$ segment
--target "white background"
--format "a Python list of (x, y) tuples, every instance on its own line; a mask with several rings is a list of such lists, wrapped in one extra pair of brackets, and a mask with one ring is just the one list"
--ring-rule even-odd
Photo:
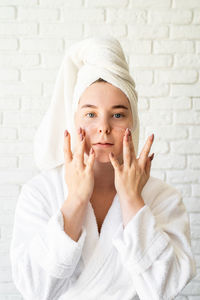
[(141, 130), (140, 135), (140, 151), (147, 137), (152, 133), (156, 134), (152, 150), (155, 154), (152, 164), (152, 175), (160, 178), (177, 188), (183, 196), (183, 200), (189, 214), (191, 223), (192, 247), (198, 267), (198, 275), (186, 286), (177, 300), (200, 300), (200, 145), (200, 89), (199, 78), (200, 56), (200, 0), (37, 0), (0, 0), (0, 186), (0, 300), (17, 300), (22, 299), (12, 282), (9, 255), (9, 248), (12, 232), (13, 220), (16, 203), (21, 188), (24, 183), (38, 173), (33, 158), (33, 142), (34, 134), (50, 102), (58, 70), (66, 49), (73, 43), (83, 38), (107, 33), (112, 35), (120, 41), (130, 67), (130, 72), (135, 80), (139, 106)]

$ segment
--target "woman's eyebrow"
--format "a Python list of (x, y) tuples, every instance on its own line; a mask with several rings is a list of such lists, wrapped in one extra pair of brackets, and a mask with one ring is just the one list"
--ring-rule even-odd
[[(128, 107), (127, 107), (123, 105), (115, 105), (111, 107), (112, 109), (115, 108), (122, 108), (128, 110)], [(95, 108), (99, 108), (97, 106), (89, 104), (86, 104), (82, 106), (81, 109), (84, 108), (90, 107)]]

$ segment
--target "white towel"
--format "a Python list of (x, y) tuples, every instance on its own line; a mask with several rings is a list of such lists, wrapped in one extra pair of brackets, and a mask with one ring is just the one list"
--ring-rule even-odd
[(45, 170), (56, 167), (64, 163), (63, 142), (64, 144), (64, 130), (67, 129), (71, 135), (71, 147), (73, 153), (75, 145), (75, 133), (74, 114), (77, 109), (80, 96), (88, 86), (99, 78), (102, 78), (113, 85), (121, 89), (126, 95), (129, 100), (132, 112), (134, 127), (132, 131), (132, 136), (135, 148), (136, 156), (138, 150), (139, 128), (139, 121), (137, 107), (137, 94), (134, 81), (129, 73), (129, 68), (127, 63), (121, 46), (118, 40), (111, 36), (106, 36), (102, 37), (90, 37), (74, 43), (68, 50), (64, 58), (58, 73), (51, 102), (49, 107), (42, 120), (36, 132), (34, 139), (34, 157), (37, 168), (41, 170)]

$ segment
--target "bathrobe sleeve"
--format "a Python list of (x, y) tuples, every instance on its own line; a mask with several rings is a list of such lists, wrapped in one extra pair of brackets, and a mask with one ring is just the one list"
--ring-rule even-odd
[(37, 190), (25, 184), (22, 188), (17, 204), (15, 212), (14, 225), (13, 233), (10, 250), (10, 255), (13, 281), (18, 289), (25, 299), (30, 300), (56, 300), (69, 288), (71, 279), (80, 258), (86, 234), (86, 229), (82, 227), (81, 236), (77, 242), (73, 241), (63, 230), (64, 222), (62, 213), (59, 208), (52, 216), (49, 208), (44, 200), (44, 196)]
[[(196, 268), (191, 248), (189, 220), (186, 210), (179, 193), (173, 188), (168, 185), (161, 186), (157, 195), (152, 196), (156, 191), (147, 189), (144, 195), (147, 200), (145, 204), (129, 222), (124, 228), (122, 223), (113, 238), (113, 243), (119, 253), (122, 262), (124, 266), (128, 271), (133, 281), (133, 284), (138, 295), (141, 300), (173, 300), (186, 285), (196, 274)], [(149, 202), (148, 198), (153, 198)]]

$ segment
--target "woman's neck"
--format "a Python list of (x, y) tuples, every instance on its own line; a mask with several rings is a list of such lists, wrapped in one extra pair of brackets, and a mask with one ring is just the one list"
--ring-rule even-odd
[(96, 161), (94, 163), (94, 179), (95, 181), (94, 186), (94, 190), (98, 191), (103, 190), (111, 191), (115, 189), (114, 180), (114, 169), (111, 163), (110, 162), (106, 163), (103, 163)]

